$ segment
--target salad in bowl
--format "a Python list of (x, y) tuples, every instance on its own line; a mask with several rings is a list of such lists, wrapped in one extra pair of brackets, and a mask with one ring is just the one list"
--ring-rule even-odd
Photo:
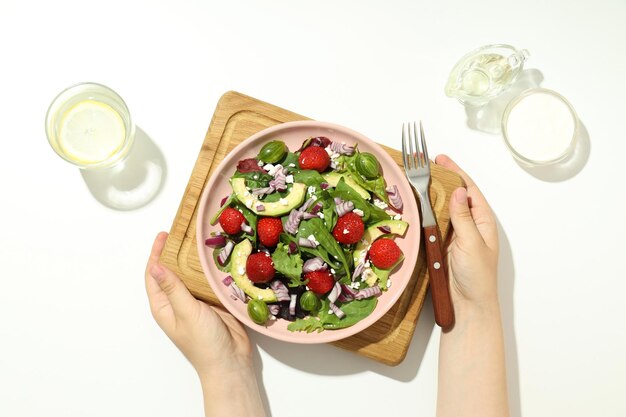
[[(208, 186), (201, 204), (198, 235), (202, 263), (213, 289), (225, 306), (247, 325), (264, 333), (280, 328), (283, 336), (289, 333), (310, 336), (320, 333), (344, 333), (324, 338), (334, 340), (352, 334), (352, 328), (361, 329), (372, 323), (391, 307), (410, 278), (417, 255), (419, 233), (406, 234), (414, 220), (417, 209), (409, 187), (397, 183), (398, 175), (389, 180), (389, 171), (400, 169), (381, 157), (384, 151), (373, 152), (377, 146), (367, 139), (332, 130), (318, 131), (295, 129), (295, 131), (258, 134), (249, 139), (256, 146), (238, 147), (229, 154), (229, 169), (224, 168), (211, 180), (227, 192), (222, 195), (206, 194), (215, 187)], [(411, 264), (403, 274), (399, 274), (408, 256)], [(407, 210), (413, 210), (407, 220)]]

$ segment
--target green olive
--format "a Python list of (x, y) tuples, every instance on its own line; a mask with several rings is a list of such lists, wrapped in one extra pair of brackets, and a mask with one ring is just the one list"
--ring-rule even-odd
[(284, 142), (278, 140), (274, 140), (267, 143), (262, 147), (259, 153), (257, 158), (262, 161), (266, 163), (276, 163), (282, 160), (288, 151), (288, 149)]
[(366, 178), (369, 179), (373, 179), (378, 177), (380, 172), (380, 166), (378, 161), (375, 156), (368, 152), (364, 152), (358, 154), (355, 161), (355, 165), (358, 172)]
[(270, 314), (269, 309), (267, 305), (263, 300), (253, 299), (248, 302), (247, 311), (249, 316), (256, 324), (263, 325), (268, 319)]
[(314, 292), (310, 291), (306, 291), (301, 295), (300, 300), (300, 305), (302, 308), (304, 310), (313, 312), (319, 310), (321, 303), (318, 297)]

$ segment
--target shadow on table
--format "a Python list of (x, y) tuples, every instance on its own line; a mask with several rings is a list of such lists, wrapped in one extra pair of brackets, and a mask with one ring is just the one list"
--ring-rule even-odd
[(417, 374), (434, 327), (434, 316), (432, 312), (432, 305), (428, 296), (427, 297), (418, 321), (414, 335), (405, 360), (397, 366), (392, 367), (361, 356), (357, 354), (328, 344), (314, 345), (298, 345), (277, 341), (259, 334), (250, 334), (251, 338), (266, 352), (288, 366), (313, 374), (328, 376), (348, 375), (368, 371), (372, 371), (403, 382), (411, 381)]
[(143, 130), (137, 127), (133, 147), (128, 156), (124, 161), (108, 169), (94, 170), (81, 170), (81, 174), (88, 188), (96, 200), (105, 206), (117, 210), (125, 211), (139, 208), (145, 206), (155, 198), (162, 189), (167, 174), (166, 163), (162, 153), (159, 149)]

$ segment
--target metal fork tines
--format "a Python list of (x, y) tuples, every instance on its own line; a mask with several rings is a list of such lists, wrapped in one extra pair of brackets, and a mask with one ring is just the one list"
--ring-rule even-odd
[(422, 210), (422, 226), (433, 226), (436, 224), (433, 213), (428, 192), (431, 180), (430, 165), (422, 123), (420, 120), (418, 134), (416, 122), (403, 124), (402, 139), (402, 150), (405, 172), (411, 184), (418, 194)]

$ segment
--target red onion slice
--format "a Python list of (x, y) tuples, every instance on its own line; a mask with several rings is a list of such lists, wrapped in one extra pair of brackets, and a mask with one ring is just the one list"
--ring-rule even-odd
[(238, 286), (237, 287), (236, 283), (232, 282), (229, 286), (230, 289), (233, 296), (240, 300), (244, 302), (246, 302), (246, 295), (244, 291)]
[(303, 220), (307, 220), (318, 217), (317, 215), (312, 213), (307, 212), (303, 212), (305, 213), (302, 213), (301, 218)]
[(234, 246), (234, 243), (231, 241), (227, 241), (226, 245), (222, 249), (219, 254), (218, 257), (218, 262), (219, 262), (221, 266), (225, 265), (231, 253)]
[(247, 234), (252, 236), (253, 234), (254, 236), (254, 231), (251, 226), (249, 226), (244, 220), (241, 225), (241, 229)]
[(274, 292), (276, 296), (278, 301), (285, 301), (290, 300), (290, 296), (287, 288), (280, 280), (276, 280), (271, 282), (270, 287)]
[(386, 189), (392, 208), (396, 210), (401, 212), (403, 208), (403, 202), (396, 185), (392, 185), (394, 186), (388, 186)]
[(354, 153), (354, 146), (349, 146), (343, 143), (335, 142), (330, 143), (330, 148), (333, 152), (350, 156)]
[(338, 197), (334, 197), (334, 201), (336, 205), (338, 205), (342, 203), (343, 201), (342, 199)]
[(210, 246), (218, 246), (220, 247), (225, 245), (226, 243), (226, 238), (223, 236), (219, 235), (219, 236), (210, 237), (205, 240), (205, 245)]
[(364, 270), (364, 265), (365, 264), (361, 263), (356, 266), (351, 278), (352, 278), (352, 281), (354, 281), (360, 276), (361, 276)]
[(384, 233), (387, 234), (391, 233), (391, 228), (388, 226), (379, 226), (378, 229), (379, 230)]
[(256, 211), (260, 212), (265, 211), (265, 206), (262, 204), (257, 204), (256, 207)]
[(322, 203), (318, 202), (312, 207), (311, 212), (313, 214), (317, 214), (323, 207)]
[(275, 316), (279, 314), (280, 310), (280, 306), (276, 304), (271, 304), (267, 306), (271, 314)]
[(377, 284), (376, 286), (365, 288), (358, 291), (354, 297), (355, 299), (359, 300), (364, 298), (368, 298), (373, 296), (377, 296), (381, 294), (382, 292), (379, 286)]
[(298, 240), (298, 245), (303, 247), (312, 248), (316, 248), (317, 246), (317, 244), (311, 240), (309, 239), (300, 237)]
[(297, 210), (293, 209), (292, 209), (285, 223), (284, 228), (287, 232), (294, 235), (297, 233), (299, 224), (301, 217), (301, 212)]
[(297, 252), (297, 244), (296, 246), (295, 242), (289, 242), (288, 249), (288, 253), (291, 255)]
[(340, 217), (354, 210), (354, 203), (351, 201), (343, 201), (340, 203), (336, 204), (335, 209), (339, 217)]
[(292, 294), (290, 295), (289, 314), (293, 316), (296, 314), (296, 304), (297, 296), (296, 294)]
[(326, 190), (329, 186), (329, 183), (325, 182), (321, 182), (323, 183), (320, 183), (320, 187), (322, 190)]
[(335, 315), (339, 318), (341, 319), (341, 318), (345, 317), (345, 313), (337, 306), (334, 303), (330, 303), (330, 308)]
[(229, 286), (234, 281), (232, 277), (233, 276), (227, 275), (222, 281), (224, 285)]
[(350, 297), (354, 297), (357, 293), (354, 289), (347, 285), (343, 284), (341, 284), (342, 292), (343, 293), (350, 296)]
[(330, 292), (328, 296), (328, 300), (331, 304), (335, 303), (337, 299), (341, 292), (341, 285), (337, 281), (334, 286)]
[(328, 267), (325, 263), (323, 259), (320, 257), (315, 257), (306, 261), (305, 260), (302, 270), (304, 273), (322, 270), (326, 270)]
[(258, 197), (264, 195), (273, 193), (275, 191), (274, 187), (270, 186), (269, 187), (259, 188), (253, 189), (252, 192), (253, 195)]
[(223, 198), (220, 203), (220, 207), (224, 207), (223, 206), (227, 200), (228, 200), (229, 196), (227, 196)]

